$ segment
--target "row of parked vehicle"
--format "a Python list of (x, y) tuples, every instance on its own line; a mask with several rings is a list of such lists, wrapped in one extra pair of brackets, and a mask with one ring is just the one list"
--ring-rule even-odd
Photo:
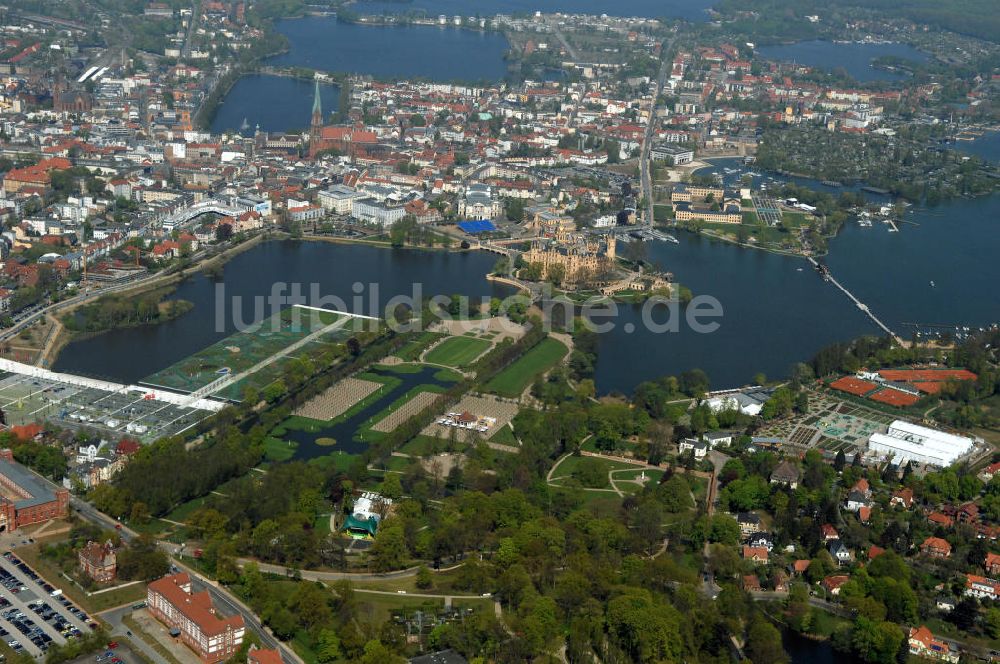
[[(10, 608), (0, 613), (0, 615), (21, 634), (23, 638), (33, 643), (37, 648), (43, 652), (47, 651), (53, 639), (38, 625), (21, 611), (16, 608)], [(16, 652), (20, 654), (24, 649), (18, 638), (8, 640), (8, 645)], [(7, 638), (11, 635), (6, 629), (0, 628), (0, 638)]]
[[(6, 642), (17, 653), (23, 652), (24, 646), (19, 639), (29, 641), (44, 654), (49, 648), (54, 639), (37, 623), (47, 623), (64, 638), (68, 640), (80, 637), (83, 632), (66, 617), (65, 613), (69, 613), (93, 628), (94, 624), (84, 612), (79, 609), (57, 589), (50, 585), (14, 554), (8, 551), (2, 555), (9, 564), (15, 567), (44, 593), (42, 598), (29, 601), (22, 599), (28, 609), (36, 615), (30, 617), (6, 598), (0, 596), (0, 617), (4, 618), (21, 636), (13, 638), (7, 630), (0, 627), (0, 639), (10, 639)], [(0, 566), (0, 585), (15, 595), (28, 590), (20, 578), (12, 573), (4, 566)], [(33, 591), (32, 595), (39, 595), (38, 591)]]

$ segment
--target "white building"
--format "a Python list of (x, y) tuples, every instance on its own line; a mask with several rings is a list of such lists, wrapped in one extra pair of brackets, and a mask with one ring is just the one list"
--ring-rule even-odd
[(689, 438), (684, 438), (679, 444), (679, 452), (682, 454), (688, 451), (693, 451), (694, 457), (697, 459), (701, 459), (705, 457), (709, 446), (704, 442)]
[(465, 219), (476, 220), (489, 220), (498, 217), (502, 209), (501, 203), (493, 197), (490, 186), (483, 184), (473, 184), (468, 187), (464, 197), (458, 200), (458, 214)]
[(379, 202), (372, 198), (354, 199), (352, 211), (352, 216), (364, 222), (373, 223), (386, 227), (390, 226), (395, 222), (403, 218), (406, 215), (404, 206), (389, 207)]
[(768, 392), (754, 390), (745, 392), (738, 391), (714, 394), (710, 395), (705, 402), (712, 411), (716, 413), (727, 410), (737, 410), (744, 414), (755, 416), (761, 412), (764, 404), (769, 396)]
[(869, 449), (885, 456), (892, 456), (895, 463), (910, 461), (942, 467), (950, 465), (973, 449), (974, 439), (940, 431), (900, 420), (896, 420), (890, 425), (887, 434), (877, 433), (872, 434), (869, 440)]
[(351, 215), (353, 211), (353, 204), (355, 200), (366, 196), (363, 192), (359, 192), (343, 184), (337, 184), (324, 191), (319, 192), (317, 197), (319, 205), (327, 210), (339, 215)]
[(366, 521), (371, 518), (375, 518), (380, 521), (392, 505), (392, 499), (385, 497), (373, 492), (364, 492), (355, 502), (352, 511), (352, 515), (356, 518), (362, 521)]

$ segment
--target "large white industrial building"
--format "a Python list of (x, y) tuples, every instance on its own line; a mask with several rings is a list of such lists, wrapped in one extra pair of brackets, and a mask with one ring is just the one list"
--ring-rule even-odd
[(942, 467), (950, 465), (973, 449), (974, 439), (940, 431), (900, 420), (892, 421), (886, 434), (874, 433), (869, 438), (869, 450), (888, 456), (892, 455), (894, 463), (900, 464), (906, 461), (910, 461)]

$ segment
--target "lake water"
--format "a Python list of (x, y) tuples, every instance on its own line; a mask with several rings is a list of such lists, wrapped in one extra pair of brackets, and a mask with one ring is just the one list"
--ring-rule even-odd
[(971, 154), (977, 155), (985, 160), (996, 162), (1000, 159), (1000, 131), (987, 132), (987, 133), (973, 141), (957, 141), (949, 146), (957, 150)]
[[(679, 244), (660, 242), (646, 243), (647, 258), (674, 273), (677, 280), (698, 295), (712, 296), (720, 303), (723, 313), (717, 331), (700, 335), (682, 322), (679, 332), (653, 333), (643, 322), (642, 307), (618, 304), (620, 324), (612, 332), (600, 336), (596, 381), (600, 392), (616, 390), (629, 394), (638, 382), (699, 367), (709, 374), (713, 387), (720, 388), (746, 384), (758, 371), (774, 377), (786, 375), (793, 362), (808, 360), (819, 348), (834, 342), (878, 331), (840, 292), (829, 286), (804, 260), (745, 248), (687, 233), (677, 233)], [(654, 310), (654, 319), (661, 323), (667, 320), (665, 309)]]
[[(496, 262), (496, 255), (477, 252), (452, 253), (440, 251), (394, 250), (361, 245), (286, 241), (262, 243), (235, 257), (226, 264), (223, 278), (225, 286), (222, 315), (217, 311), (217, 284), (200, 273), (180, 284), (173, 297), (194, 302), (194, 309), (181, 317), (158, 325), (119, 329), (69, 344), (60, 354), (53, 369), (107, 378), (128, 383), (136, 382), (235, 332), (236, 326), (233, 296), (240, 297), (238, 311), (242, 321), (251, 322), (254, 316), (255, 298), (267, 298), (276, 282), (303, 284), (303, 292), (308, 296), (311, 284), (318, 284), (319, 295), (340, 297), (351, 312), (365, 314), (379, 313), (391, 296), (412, 294), (415, 282), (421, 284), (423, 296), (458, 293), (474, 297), (511, 294), (513, 290), (487, 282), (485, 276)], [(358, 302), (353, 288), (356, 283), (364, 285)]]
[[(795, 362), (808, 360), (821, 346), (880, 331), (840, 291), (820, 278), (803, 259), (747, 249), (679, 231), (679, 244), (646, 242), (647, 257), (673, 274), (696, 294), (716, 297), (723, 309), (717, 332), (699, 335), (682, 323), (678, 332), (654, 333), (643, 322), (642, 307), (619, 304), (613, 330), (601, 336), (596, 376), (599, 392), (630, 391), (641, 381), (698, 367), (708, 372), (716, 389), (748, 383), (757, 371), (779, 378)], [(865, 229), (850, 221), (834, 241), (826, 261), (835, 276), (903, 338), (914, 330), (905, 323), (977, 327), (1000, 322), (1000, 260), (1000, 195), (971, 199), (957, 199), (933, 208), (918, 207), (907, 212), (900, 233), (890, 233), (882, 223)], [(352, 311), (367, 313), (383, 305), (391, 295), (409, 293), (416, 282), (423, 284), (423, 295), (461, 293), (472, 296), (510, 293), (495, 288), (482, 277), (492, 268), (496, 257), (483, 253), (448, 253), (307, 242), (269, 242), (249, 250), (227, 263), (224, 277), (228, 295), (243, 295), (244, 320), (250, 320), (252, 296), (267, 296), (274, 281), (321, 284), (321, 292), (346, 298)], [(215, 284), (199, 274), (179, 286), (176, 297), (195, 302), (195, 310), (164, 325), (117, 330), (68, 345), (53, 368), (134, 383), (235, 331), (230, 316), (220, 332), (215, 323)], [(375, 303), (350, 304), (353, 283), (379, 283)], [(652, 310), (652, 321), (663, 324), (668, 314), (663, 307)], [(987, 159), (1000, 157), (979, 145)], [(724, 168), (725, 161), (709, 168)]]
[(350, 5), (350, 9), (356, 12), (370, 14), (422, 12), (431, 17), (442, 15), (485, 16), (500, 14), (525, 14), (540, 11), (544, 13), (569, 13), (618, 16), (634, 16), (654, 18), (679, 18), (691, 21), (705, 21), (709, 15), (705, 11), (714, 4), (716, 0), (624, 0), (620, 2), (609, 0), (478, 0), (471, 2), (464, 0), (413, 0), (409, 2), (380, 2), (376, 0), (361, 0)]
[(764, 46), (757, 49), (758, 54), (768, 59), (784, 62), (792, 62), (828, 70), (843, 69), (859, 82), (878, 80), (892, 81), (904, 78), (906, 74), (874, 68), (871, 62), (876, 58), (884, 56), (894, 56), (917, 62), (923, 62), (928, 59), (926, 54), (908, 45), (899, 43), (875, 44), (839, 43), (827, 41), (813, 40), (784, 45)]
[(503, 59), (509, 44), (501, 34), (446, 27), (426, 26), (370, 26), (338, 22), (337, 17), (309, 17), (279, 21), (275, 27), (289, 39), (290, 51), (270, 59), (268, 63), (277, 66), (307, 67), (326, 71), (366, 74), (382, 77), (425, 78), (443, 81), (498, 81), (504, 77), (507, 68)]
[[(257, 125), (264, 132), (279, 132), (308, 129), (310, 125), (314, 91), (313, 81), (266, 75), (248, 75), (239, 79), (227, 95), (224, 102), (219, 105), (211, 126), (212, 133), (222, 133), (226, 131), (239, 131), (245, 121), (249, 128), (242, 133), (251, 134)], [(335, 85), (320, 85), (323, 112), (325, 116), (337, 110), (339, 99), (339, 87)]]

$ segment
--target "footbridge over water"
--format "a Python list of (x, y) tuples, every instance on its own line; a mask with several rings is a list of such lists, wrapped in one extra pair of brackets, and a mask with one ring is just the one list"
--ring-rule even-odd
[[(898, 343), (903, 343), (902, 338), (891, 330), (886, 324), (882, 322), (870, 308), (853, 294), (826, 270), (826, 276), (829, 281), (840, 290), (867, 316), (882, 330)], [(819, 263), (812, 257), (807, 258), (817, 270), (821, 269)]]

